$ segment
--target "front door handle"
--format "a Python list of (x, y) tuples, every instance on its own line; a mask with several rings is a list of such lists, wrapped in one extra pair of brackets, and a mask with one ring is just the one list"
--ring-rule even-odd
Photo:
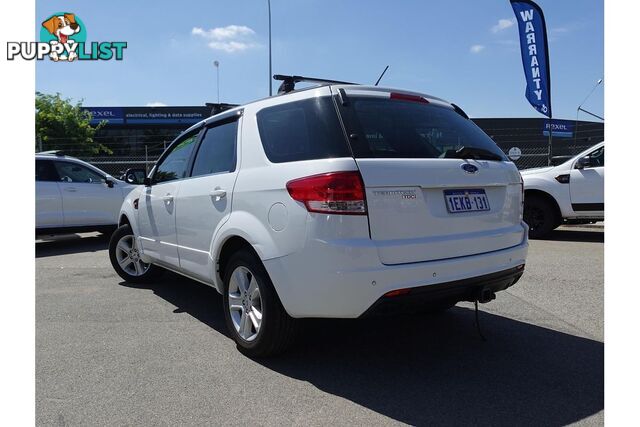
[(163, 201), (164, 200), (166, 204), (169, 204), (173, 202), (173, 196), (171, 194), (167, 194), (167, 195), (163, 197)]
[(225, 190), (218, 187), (216, 188), (210, 192), (210, 195), (215, 198), (215, 201), (219, 201), (222, 198), (226, 196), (226, 190)]
[(77, 189), (72, 187), (73, 188), (65, 188), (65, 191), (70, 192), (77, 192)]

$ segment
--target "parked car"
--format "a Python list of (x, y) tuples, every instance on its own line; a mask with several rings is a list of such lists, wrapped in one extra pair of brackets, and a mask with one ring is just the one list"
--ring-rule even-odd
[(152, 281), (164, 268), (212, 286), (223, 295), (223, 308), (227, 326), (240, 351), (251, 356), (265, 356), (283, 351), (291, 341), (299, 319), (311, 317), (354, 318), (380, 313), (447, 308), (462, 300), (489, 302), (495, 293), (515, 284), (523, 273), (528, 245), (527, 228), (522, 219), (522, 182), (517, 168), (487, 136), (457, 106), (438, 98), (414, 92), (328, 82), (317, 87), (290, 91), (215, 115), (187, 129), (165, 150), (142, 187), (135, 189), (123, 202), (118, 230), (112, 236), (109, 251), (114, 270), (128, 282)]
[(103, 171), (85, 162), (58, 152), (36, 153), (36, 234), (54, 234), (89, 231), (111, 232), (117, 228), (120, 209), (125, 197), (135, 186), (116, 179)]
[(590, 148), (561, 164), (557, 166), (529, 169), (521, 171), (524, 183), (525, 195), (524, 220), (530, 226), (529, 235), (532, 239), (543, 237), (563, 223), (571, 223), (575, 224), (595, 222), (604, 220), (604, 141)]

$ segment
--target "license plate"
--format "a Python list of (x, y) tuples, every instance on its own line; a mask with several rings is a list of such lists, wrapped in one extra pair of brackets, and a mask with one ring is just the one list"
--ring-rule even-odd
[(444, 190), (445, 202), (447, 209), (449, 213), (474, 212), (490, 210), (489, 202), (484, 189), (467, 189), (465, 190)]

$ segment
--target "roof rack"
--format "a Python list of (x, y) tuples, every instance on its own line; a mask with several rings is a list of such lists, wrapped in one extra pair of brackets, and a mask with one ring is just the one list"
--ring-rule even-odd
[(355, 83), (326, 79), (309, 77), (299, 76), (294, 75), (292, 76), (275, 74), (273, 78), (282, 82), (278, 90), (278, 94), (283, 94), (288, 93), (295, 90), (295, 84), (300, 82), (304, 82), (324, 84), (355, 84)]

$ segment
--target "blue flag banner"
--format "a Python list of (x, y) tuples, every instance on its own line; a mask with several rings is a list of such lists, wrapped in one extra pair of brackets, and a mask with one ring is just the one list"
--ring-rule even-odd
[(525, 95), (530, 104), (539, 112), (550, 118), (552, 117), (551, 106), (551, 88), (547, 34), (545, 20), (541, 8), (531, 0), (510, 0), (518, 24), (520, 40), (520, 44), (525, 76), (527, 85)]

